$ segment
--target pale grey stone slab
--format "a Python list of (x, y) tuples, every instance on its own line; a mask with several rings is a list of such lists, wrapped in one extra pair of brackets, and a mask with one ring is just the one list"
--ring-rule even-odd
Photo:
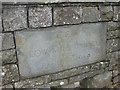
[(104, 22), (103, 24), (99, 23), (100, 24), (86, 24), (70, 26), (57, 27), (41, 30), (43, 31), (26, 31), (16, 32), (15, 34), (16, 40), (16, 44), (19, 62), (20, 72), (22, 77), (24, 78), (33, 77), (46, 74), (55, 72), (67, 69), (74, 67), (88, 64), (93, 63), (97, 61), (104, 60), (106, 55), (106, 30)]

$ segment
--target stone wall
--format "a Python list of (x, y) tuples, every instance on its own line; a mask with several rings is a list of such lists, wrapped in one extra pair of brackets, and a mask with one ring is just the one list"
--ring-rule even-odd
[[(60, 88), (118, 88), (120, 84), (119, 78), (120, 52), (120, 3), (68, 3), (38, 4), (30, 3), (32, 4), (2, 4), (2, 11), (0, 23), (1, 28), (0, 31), (0, 40), (1, 40), (0, 44), (2, 48), (0, 48), (0, 61), (2, 61), (2, 70), (1, 74), (2, 78), (2, 83), (0, 83), (1, 88), (9, 88), (13, 89), (22, 88), (49, 88), (53, 89), (57, 87)], [(41, 49), (42, 51), (37, 52), (38, 48), (45, 48), (53, 45), (57, 50), (55, 51), (48, 49), (49, 52), (53, 52), (50, 54)], [(83, 46), (88, 44), (87, 49), (76, 46), (77, 48), (73, 54), (74, 56), (69, 57), (74, 49), (76, 44), (82, 44), (79, 42), (83, 42)], [(61, 56), (59, 61), (56, 54), (58, 50), (61, 49)], [(85, 55), (88, 53), (83, 50), (94, 53), (91, 55), (87, 54), (90, 58), (88, 62)], [(92, 47), (95, 51), (90, 48), (88, 42), (93, 44), (97, 46)], [(71, 45), (72, 51), (69, 52), (68, 45)], [(76, 56), (81, 56), (82, 58), (77, 59)], [(79, 35), (79, 29), (83, 33)], [(75, 41), (75, 39), (77, 43), (71, 43)], [(84, 33), (86, 35), (81, 37)], [(48, 61), (52, 59), (54, 61)], [(29, 65), (35, 65), (33, 67)], [(46, 60), (49, 62), (44, 62)], [(96, 37), (99, 36), (99, 38)], [(30, 69), (27, 68), (30, 67)], [(84, 40), (80, 41), (79, 40)]]

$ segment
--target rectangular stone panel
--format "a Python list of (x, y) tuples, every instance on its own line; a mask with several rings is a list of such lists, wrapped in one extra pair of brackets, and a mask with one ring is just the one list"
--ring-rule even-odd
[(18, 56), (19, 62), (20, 73), (23, 79), (24, 78), (33, 77), (46, 74), (52, 73), (67, 69), (92, 63), (103, 60), (105, 60), (106, 52), (106, 32), (105, 23), (102, 24), (100, 23), (96, 24), (85, 24), (69, 26), (56, 27), (52, 28), (45, 29), (34, 31), (23, 31), (17, 32), (15, 33), (16, 41), (17, 52)]

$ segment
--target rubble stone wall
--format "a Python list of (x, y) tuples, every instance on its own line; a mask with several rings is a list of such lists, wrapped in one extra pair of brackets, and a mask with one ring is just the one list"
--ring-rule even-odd
[[(0, 43), (2, 48), (0, 48), (0, 61), (2, 61), (2, 70), (1, 74), (2, 78), (2, 82), (0, 83), (0, 87), (3, 88), (9, 88), (13, 89), (22, 88), (49, 88), (53, 87), (64, 88), (78, 88), (76, 87), (85, 88), (118, 88), (120, 84), (120, 76), (119, 72), (120, 64), (120, 13), (120, 4), (118, 3), (65, 3), (53, 4), (55, 3), (49, 4), (43, 4), (37, 3), (39, 4), (30, 3), (32, 4), (2, 4), (2, 11), (0, 23), (1, 28), (0, 31), (0, 38), (1, 42)], [(106, 31), (106, 50), (105, 59), (79, 66), (66, 69), (58, 72), (50, 73), (47, 74), (34, 77), (27, 78), (23, 78), (20, 69), (21, 71), (20, 63), (24, 63), (25, 62), (21, 62), (24, 57), (25, 53), (21, 54), (23, 52), (19, 51), (22, 49), (27, 52), (27, 48), (29, 47), (23, 48), (17, 48), (22, 46), (20, 46), (20, 45), (25, 43), (24, 38), (27, 40), (32, 37), (32, 34), (36, 35), (38, 35), (33, 33), (37, 31), (38, 33), (42, 31), (47, 32), (47, 31), (51, 31), (51, 29), (56, 30), (56, 32), (60, 32), (56, 29), (54, 28), (59, 28), (58, 30), (62, 29), (63, 27), (68, 28), (72, 28), (72, 26), (76, 26), (83, 25), (86, 27), (89, 25), (97, 25), (101, 24), (105, 25)], [(23, 40), (20, 39), (19, 34), (18, 37), (16, 33), (20, 33), (22, 32), (26, 32), (30, 34), (25, 37), (21, 33)], [(100, 34), (102, 38), (104, 34), (103, 32), (103, 35)], [(96, 27), (91, 28), (95, 30)], [(63, 37), (65, 37), (64, 35), (63, 33)], [(102, 26), (101, 29), (102, 31)], [(74, 33), (74, 28), (73, 31)], [(69, 34), (71, 33), (66, 33)], [(45, 42), (40, 42), (43, 43)]]

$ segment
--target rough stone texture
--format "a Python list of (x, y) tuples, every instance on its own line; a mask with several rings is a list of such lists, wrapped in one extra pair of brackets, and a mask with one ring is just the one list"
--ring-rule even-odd
[(107, 25), (107, 31), (109, 31), (120, 30), (120, 22), (116, 22), (110, 21), (112, 22), (108, 22)]
[(114, 31), (109, 31), (107, 34), (107, 39), (109, 39), (120, 38), (120, 30), (116, 30)]
[(113, 16), (113, 11), (112, 6), (101, 6), (99, 7), (100, 13), (100, 21), (103, 21), (112, 20)]
[[(111, 0), (39, 0), (33, 1), (35, 0), (29, 0), (29, 2), (35, 2), (48, 3), (53, 3), (66, 2), (119, 2), (120, 0), (113, 0), (115, 1)], [(14, 0), (0, 0), (2, 2), (15, 2)], [(28, 0), (16, 0), (16, 2), (16, 3), (19, 2), (27, 2), (28, 4)]]
[(113, 77), (119, 76), (117, 75), (120, 74), (119, 70), (113, 70)]
[(83, 7), (83, 13), (82, 22), (95, 22), (99, 21), (100, 15), (100, 13), (97, 7)]
[(3, 53), (1, 54), (2, 56), (2, 65), (13, 63), (17, 62), (16, 57), (15, 51), (16, 50), (13, 49), (9, 50), (1, 51), (0, 53)]
[(79, 74), (80, 74), (90, 71), (90, 66), (85, 66), (81, 67), (75, 68), (61, 72), (53, 74), (52, 73), (52, 78), (51, 76), (52, 80), (55, 80), (69, 77)]
[(109, 66), (111, 70), (117, 63), (118, 65), (118, 59), (119, 61), (118, 57), (119, 53), (117, 50), (116, 52), (108, 53), (107, 55), (107, 59), (110, 60), (110, 65)]
[(111, 52), (120, 50), (120, 39), (110, 39), (112, 40), (108, 40), (107, 43), (107, 52)]
[[(2, 23), (1, 14), (0, 17), (0, 34), (2, 31)], [(1, 13), (1, 12), (0, 11), (0, 13)]]
[(98, 70), (102, 68), (103, 69), (109, 66), (109, 63), (107, 62), (98, 62), (100, 63), (95, 63), (93, 64), (80, 67), (77, 67), (69, 70), (63, 71), (58, 73), (58, 72), (54, 74), (51, 75), (51, 79), (54, 80), (66, 78), (76, 75), (85, 73), (91, 71)]
[(80, 82), (74, 82), (74, 83), (61, 86), (61, 88), (72, 88), (74, 90), (74, 88), (80, 87)]
[(80, 84), (82, 88), (105, 88), (103, 87), (111, 88), (112, 84), (111, 79), (112, 81), (112, 72), (106, 72), (101, 74), (100, 74), (93, 77), (94, 78), (89, 78), (85, 79), (80, 82), (82, 84)]
[(19, 80), (18, 68), (17, 65), (13, 64), (9, 65), (6, 65), (2, 67), (2, 82), (3, 86), (4, 84), (8, 84)]
[(15, 48), (13, 37), (13, 34), (11, 33), (3, 33), (2, 38), (2, 50), (8, 49)]
[(51, 7), (43, 6), (40, 6), (36, 7), (30, 7), (29, 10), (29, 26), (33, 28), (41, 27), (45, 27), (53, 25), (52, 24), (52, 8)]
[(120, 6), (114, 6), (114, 20), (116, 21), (120, 21)]
[(74, 24), (81, 23), (82, 17), (82, 9), (83, 8), (79, 7), (75, 6), (77, 7), (55, 7), (54, 10), (54, 25), (59, 25), (70, 24)]
[(51, 73), (67, 69), (77, 66), (85, 65), (88, 64), (93, 63), (97, 61), (100, 61), (105, 59), (106, 52), (105, 47), (106, 49), (106, 30), (104, 26), (104, 24), (84, 24), (82, 25), (78, 25), (67, 27), (58, 27), (52, 28), (46, 31), (41, 30), (43, 31), (25, 32), (17, 32), (16, 35), (16, 39), (18, 56), (19, 62), (20, 72), (22, 77), (32, 77), (45, 74)]
[(113, 83), (120, 83), (120, 75), (117, 76), (113, 78)]
[(2, 50), (2, 40), (3, 34), (0, 34), (0, 50)]
[[(72, 77), (69, 79), (69, 83), (71, 83), (83, 80), (83, 79), (92, 77), (98, 74), (105, 72), (105, 70), (104, 69), (100, 69), (102, 70), (93, 71), (86, 73), (84, 73), (84, 74)], [(107, 68), (106, 67), (106, 69), (107, 69)]]
[(51, 77), (48, 75), (44, 75), (46, 76), (37, 77), (39, 78), (28, 79), (18, 82), (15, 83), (15, 88), (41, 88), (43, 83), (44, 84), (51, 82), (49, 81), (51, 81)]
[(54, 81), (49, 83), (50, 86), (60, 86), (68, 84), (68, 80), (66, 79), (62, 79), (64, 80), (60, 80)]
[(9, 89), (10, 90), (14, 90), (13, 87), (13, 85), (9, 84), (7, 85), (1, 86), (0, 88), (1, 90), (5, 90)]
[(13, 6), (14, 7), (10, 6), (12, 7), (7, 6), (5, 8), (4, 6), (3, 15), (3, 20), (4, 30), (7, 31), (11, 31), (18, 30), (22, 29), (27, 28), (27, 11), (25, 7), (21, 6), (15, 6), (17, 7)]

